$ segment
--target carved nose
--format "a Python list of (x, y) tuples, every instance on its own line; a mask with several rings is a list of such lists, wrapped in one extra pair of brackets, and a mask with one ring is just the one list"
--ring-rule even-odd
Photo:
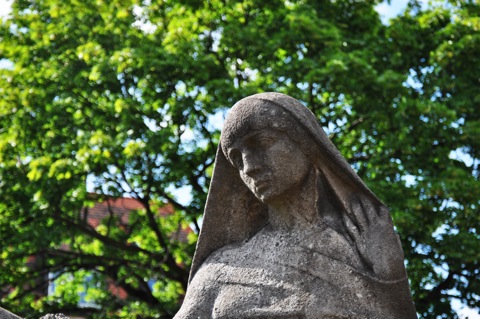
[(244, 153), (243, 159), (244, 165), (243, 169), (245, 174), (249, 175), (251, 177), (261, 171), (261, 164), (257, 154), (253, 154), (250, 152), (245, 154)]

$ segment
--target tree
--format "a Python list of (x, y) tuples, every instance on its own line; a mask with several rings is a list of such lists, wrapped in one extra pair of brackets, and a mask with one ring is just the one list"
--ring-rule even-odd
[[(374, 192), (389, 205), (404, 248), (413, 295), (420, 317), (456, 318), (450, 300), (457, 299), (471, 307), (479, 307), (479, 194), (479, 113), (475, 112), (480, 99), (477, 88), (480, 77), (479, 48), (479, 7), (474, 1), (451, 1), (423, 9), (413, 0), (405, 12), (387, 25), (382, 24), (373, 1), (177, 1), (98, 1), (16, 0), (11, 17), (2, 21), (0, 32), (0, 58), (13, 62), (13, 68), (0, 70), (0, 239), (2, 243), (0, 283), (2, 288), (1, 305), (33, 318), (46, 311), (87, 312), (94, 317), (171, 317), (179, 306), (185, 289), (195, 238), (186, 243), (173, 240), (170, 235), (180, 226), (191, 225), (197, 232), (219, 135), (218, 115), (243, 96), (263, 91), (279, 91), (296, 97), (314, 111), (338, 148)], [(112, 196), (135, 197), (144, 205), (126, 226), (113, 216), (97, 228), (87, 226), (83, 209)], [(39, 298), (36, 292), (47, 285), (45, 271), (57, 276), (57, 295)], [(125, 301), (106, 293), (105, 285), (111, 279), (130, 293)], [(95, 306), (78, 310), (78, 291), (83, 289)], [(176, 214), (161, 219), (156, 212), (164, 204), (173, 205)], [(189, 190), (192, 199), (186, 204), (175, 196), (177, 189)], [(30, 256), (36, 256), (35, 265), (27, 266)]]

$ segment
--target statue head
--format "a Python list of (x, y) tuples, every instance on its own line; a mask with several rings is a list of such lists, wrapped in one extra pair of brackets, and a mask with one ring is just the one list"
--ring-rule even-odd
[(309, 134), (290, 113), (272, 102), (255, 99), (250, 100), (244, 99), (235, 105), (230, 112), (225, 122), (221, 140), (222, 150), (226, 158), (239, 172), (241, 179), (257, 198), (266, 204), (284, 195), (293, 189), (299, 187), (313, 167), (312, 161), (310, 157), (313, 141)]

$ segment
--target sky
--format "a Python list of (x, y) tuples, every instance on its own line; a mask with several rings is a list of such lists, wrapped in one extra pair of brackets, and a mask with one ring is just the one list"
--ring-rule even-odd
[(11, 10), (11, 5), (12, 1), (10, 0), (0, 0), (0, 17), (1, 17), (5, 16), (9, 14)]
[[(388, 23), (389, 19), (396, 16), (406, 8), (408, 0), (391, 0), (390, 3), (384, 2), (376, 7), (377, 12), (379, 13), (384, 23)], [(458, 302), (453, 303), (455, 309), (457, 310), (461, 319), (480, 319), (480, 316), (477, 311), (464, 307)], [(0, 0), (0, 17), (6, 17), (11, 11), (11, 6), (12, 0)], [(421, 2), (425, 5), (427, 4), (428, 0), (422, 0)], [(4, 62), (0, 61), (0, 67)]]

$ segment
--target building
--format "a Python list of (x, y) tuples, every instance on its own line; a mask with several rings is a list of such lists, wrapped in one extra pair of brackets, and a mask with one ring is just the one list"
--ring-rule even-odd
[[(144, 206), (140, 201), (133, 198), (121, 197), (123, 198), (102, 197), (102, 200), (96, 201), (92, 207), (84, 207), (80, 214), (80, 218), (84, 220), (86, 224), (85, 227), (94, 230), (105, 224), (110, 219), (112, 218), (114, 227), (123, 231), (128, 232), (130, 228), (130, 223), (134, 214), (139, 214), (139, 211), (144, 210)], [(34, 281), (35, 294), (39, 299), (55, 293), (58, 282), (56, 282), (58, 273), (48, 271), (42, 272), (41, 270), (41, 275)], [(106, 285), (108, 290), (116, 299), (123, 300), (128, 299), (129, 293), (112, 278), (107, 280)], [(182, 242), (187, 242), (187, 236), (193, 232), (189, 227), (178, 228), (175, 232), (170, 232), (170, 240), (174, 240)], [(44, 256), (34, 255), (28, 258), (27, 265), (32, 268), (41, 269)], [(165, 205), (157, 210), (157, 216), (160, 218), (165, 218), (174, 213), (173, 207), (169, 205)], [(84, 294), (79, 294), (80, 301), (78, 306), (82, 308), (94, 308), (97, 306), (86, 300)], [(59, 249), (68, 253), (71, 249), (68, 245), (64, 245)], [(91, 194), (92, 198), (98, 198), (97, 194)], [(84, 285), (87, 286), (89, 281), (88, 276)], [(69, 315), (73, 318), (83, 318), (73, 316)], [(149, 285), (155, 283), (149, 281)], [(136, 245), (132, 242), (131, 245)]]

